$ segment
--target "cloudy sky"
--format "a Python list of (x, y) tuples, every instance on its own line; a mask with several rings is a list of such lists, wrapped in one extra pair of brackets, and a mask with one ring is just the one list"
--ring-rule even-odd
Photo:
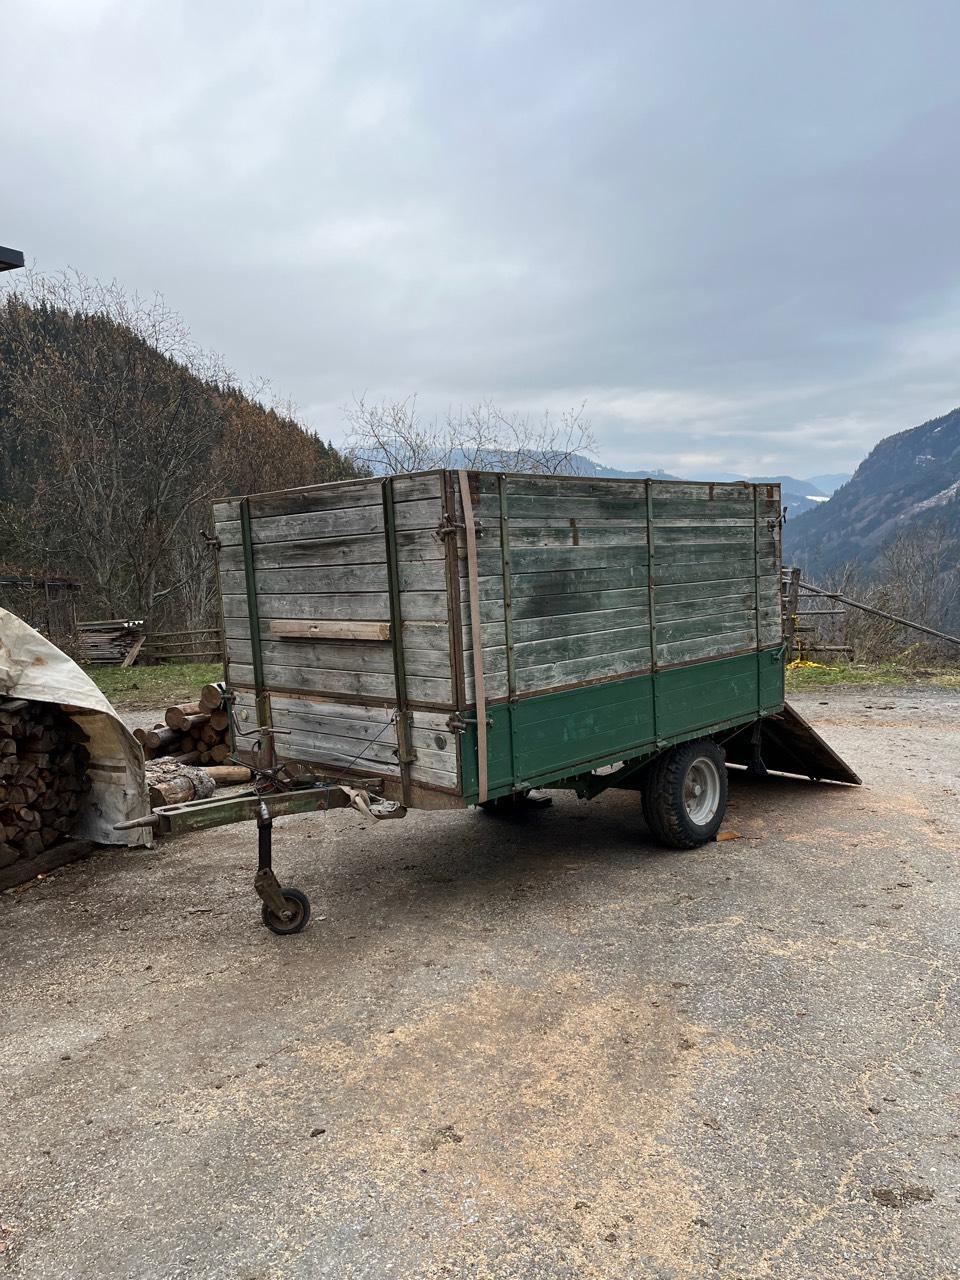
[(392, 0), (251, 4), (238, 0), (5, 0), (0, 105), (4, 122), (0, 243), (18, 247), (43, 272), (73, 267), (146, 294), (161, 291), (203, 345), (221, 353), (243, 381), (264, 378), (326, 436), (344, 436), (342, 407), (358, 392), (395, 399), (416, 392), (427, 411), (490, 397), (509, 408), (562, 408), (586, 400), (601, 460), (613, 466), (806, 475), (852, 468), (879, 438), (960, 404), (960, 7), (955, 0), (669, 0)]

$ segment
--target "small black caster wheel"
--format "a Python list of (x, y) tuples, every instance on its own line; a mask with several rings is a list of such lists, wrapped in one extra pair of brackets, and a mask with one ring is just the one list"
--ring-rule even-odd
[(276, 913), (264, 902), (262, 909), (262, 923), (273, 932), (280, 935), (286, 935), (298, 933), (304, 929), (310, 918), (310, 903), (306, 895), (297, 889), (283, 887), (281, 891), (290, 917), (286, 919)]

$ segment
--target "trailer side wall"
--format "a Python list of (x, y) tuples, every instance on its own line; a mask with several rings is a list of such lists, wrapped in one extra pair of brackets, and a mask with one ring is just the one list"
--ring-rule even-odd
[[(671, 742), (753, 718), (782, 705), (779, 488), (775, 485), (706, 484), (468, 473), (469, 495), (477, 532), (476, 563), (469, 556), (457, 473), (439, 472), (415, 476), (353, 481), (215, 504), (229, 680), (241, 728), (268, 716), (280, 755), (346, 773), (372, 773), (396, 780), (414, 805), (461, 804), (478, 798), (475, 663), (482, 660), (489, 729), (488, 764), (490, 796), (626, 757), (648, 754)], [(475, 573), (480, 617), (471, 618), (470, 573)], [(398, 710), (406, 715), (406, 735), (398, 735)]]

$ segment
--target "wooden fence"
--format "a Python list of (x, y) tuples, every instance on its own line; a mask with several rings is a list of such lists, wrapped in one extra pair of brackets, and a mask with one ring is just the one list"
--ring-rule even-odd
[(222, 657), (222, 628), (213, 627), (196, 630), (161, 632), (147, 632), (138, 660), (149, 663), (217, 661)]
[(170, 662), (218, 661), (222, 656), (222, 629), (218, 627), (189, 630), (157, 632), (146, 631), (140, 621), (105, 620), (78, 624), (80, 660), (89, 665), (112, 665), (131, 666), (137, 664), (149, 665)]

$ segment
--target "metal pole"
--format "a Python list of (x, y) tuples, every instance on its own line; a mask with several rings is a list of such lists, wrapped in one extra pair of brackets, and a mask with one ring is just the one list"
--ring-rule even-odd
[(901, 625), (949, 642), (960, 646), (960, 637), (951, 635), (862, 603), (834, 592), (830, 592), (814, 586), (805, 582), (800, 582), (801, 589), (814, 594), (831, 599)]

